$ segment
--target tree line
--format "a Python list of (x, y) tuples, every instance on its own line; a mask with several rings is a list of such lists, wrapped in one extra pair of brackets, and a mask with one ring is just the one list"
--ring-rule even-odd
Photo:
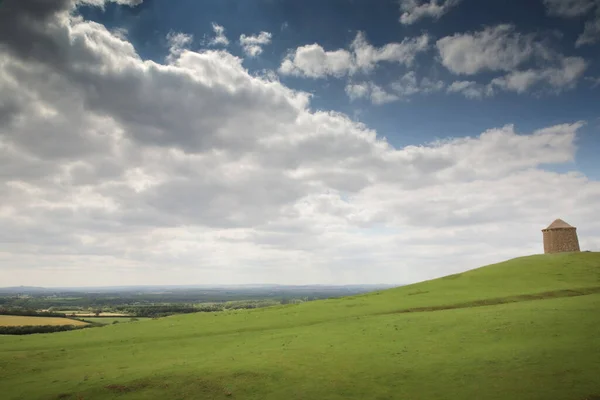
[(38, 326), (0, 326), (0, 335), (24, 335), (40, 333), (50, 333), (82, 329), (89, 327), (89, 326), (62, 325), (61, 325), (42, 325)]
[[(284, 302), (272, 300), (249, 300), (245, 301), (236, 301), (217, 303), (189, 304), (136, 305), (124, 305), (111, 308), (116, 311), (139, 317), (162, 317), (170, 315), (203, 312), (215, 312), (240, 309), (251, 309), (272, 306), (281, 304)], [(289, 302), (301, 302), (301, 300), (295, 300)]]
[(60, 317), (65, 318), (67, 314), (55, 312), (49, 311), (37, 311), (37, 310), (18, 307), (0, 307), (0, 315), (26, 316), (49, 317)]

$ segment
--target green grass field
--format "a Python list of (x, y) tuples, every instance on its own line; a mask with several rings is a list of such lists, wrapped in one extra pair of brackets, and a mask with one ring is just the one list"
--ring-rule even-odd
[(390, 399), (583, 400), (600, 398), (600, 253), (582, 253), (526, 257), (431, 281), (370, 294), (261, 309), (182, 315), (62, 333), (0, 338), (0, 391), (3, 399), (309, 399)]
[(71, 319), (56, 317), (47, 317), (25, 316), (0, 315), (0, 326), (39, 326), (50, 325), (54, 326), (61, 325), (65, 325), (82, 326), (88, 324), (84, 322)]

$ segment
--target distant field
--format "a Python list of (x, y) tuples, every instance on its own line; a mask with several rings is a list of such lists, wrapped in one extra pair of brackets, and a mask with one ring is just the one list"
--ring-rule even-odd
[(34, 326), (51, 325), (55, 326), (62, 325), (69, 325), (80, 326), (87, 325), (87, 323), (80, 321), (65, 318), (53, 317), (42, 317), (20, 316), (4, 315), (0, 315), (0, 326)]
[(148, 318), (126, 317), (85, 317), (85, 320), (88, 321), (105, 325), (111, 324), (115, 322), (116, 321), (120, 323), (125, 323), (134, 322), (136, 321), (131, 321), (131, 318), (136, 318), (139, 320), (149, 319)]
[[(59, 311), (54, 311), (58, 313), (63, 313), (69, 316), (74, 315), (78, 317), (96, 317), (95, 313), (86, 312), (82, 311), (66, 311), (63, 310)], [(129, 317), (129, 315), (121, 313), (104, 312), (99, 314), (99, 316), (104, 317)]]

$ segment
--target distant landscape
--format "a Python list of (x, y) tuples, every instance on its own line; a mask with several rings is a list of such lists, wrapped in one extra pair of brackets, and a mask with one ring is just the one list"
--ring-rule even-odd
[[(281, 301), (284, 295), (288, 303), (253, 309), (224, 309), (213, 312), (197, 312), (113, 324), (117, 317), (107, 317), (108, 326), (58, 333), (0, 337), (0, 390), (4, 399), (230, 399), (427, 399), (545, 400), (552, 399), (596, 400), (600, 396), (600, 253), (587, 252), (540, 255), (521, 258), (434, 280), (391, 289), (355, 294), (315, 301), (290, 301), (305, 296), (332, 296), (350, 289), (252, 289), (255, 301)], [(219, 298), (228, 304), (249, 295), (231, 292)], [(41, 304), (55, 295), (27, 295)], [(191, 298), (192, 289), (184, 295), (176, 290), (171, 298)], [(138, 294), (149, 302), (155, 294)], [(91, 302), (92, 294), (76, 295)], [(137, 298), (131, 293), (123, 298)]]
[(297, 304), (314, 300), (353, 295), (390, 287), (390, 285), (356, 285), (342, 286), (320, 285), (291, 286), (281, 285), (225, 285), (189, 286), (144, 286), (73, 288), (14, 287), (0, 288), (0, 334), (24, 334), (53, 332), (127, 322), (135, 322), (145, 318), (156, 318), (170, 315), (203, 312), (216, 312), (228, 310), (261, 308), (283, 304)]

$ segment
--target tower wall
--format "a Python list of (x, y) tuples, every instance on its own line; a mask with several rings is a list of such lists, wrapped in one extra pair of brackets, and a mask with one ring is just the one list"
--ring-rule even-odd
[(547, 253), (576, 252), (580, 252), (578, 237), (576, 232), (576, 228), (563, 228), (559, 229), (549, 229), (543, 230), (544, 252)]

